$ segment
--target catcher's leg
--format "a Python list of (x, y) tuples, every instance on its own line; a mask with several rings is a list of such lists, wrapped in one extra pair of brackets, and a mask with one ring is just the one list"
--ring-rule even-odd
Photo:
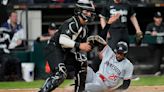
[(84, 92), (85, 88), (85, 84), (87, 72), (87, 61), (82, 61), (84, 62), (79, 62), (79, 64), (77, 65), (79, 65), (76, 69), (78, 70), (74, 72), (76, 73), (74, 74), (76, 74), (75, 77), (76, 77), (75, 80), (75, 92)]
[(42, 86), (40, 91), (38, 92), (49, 92), (56, 88), (57, 87), (63, 82), (66, 77), (66, 70), (63, 59), (65, 54), (64, 53), (62, 50), (62, 48), (58, 47), (56, 47), (53, 43), (52, 45), (51, 43), (47, 45), (46, 48), (45, 52), (46, 58), (46, 59), (48, 62), (50, 66), (51, 71), (51, 75), (47, 78), (43, 86)]
[(51, 76), (46, 79), (46, 81), (43, 86), (39, 92), (50, 92), (56, 88), (63, 82), (67, 75), (66, 72), (66, 68), (64, 64), (62, 63), (59, 64), (57, 69), (55, 69), (55, 71)]

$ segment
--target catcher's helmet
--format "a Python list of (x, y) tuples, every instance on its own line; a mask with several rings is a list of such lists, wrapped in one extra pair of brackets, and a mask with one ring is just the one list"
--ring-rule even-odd
[(119, 42), (118, 42), (115, 49), (114, 48), (114, 52), (117, 52), (115, 53), (120, 52), (126, 54), (128, 51), (128, 46), (126, 42), (121, 41)]
[[(75, 15), (79, 16), (83, 19), (87, 21), (93, 21), (94, 19), (95, 12), (95, 8), (93, 4), (93, 1), (87, 0), (78, 0), (76, 4), (76, 7), (74, 13), (75, 11)], [(92, 16), (87, 16), (81, 11), (86, 10), (92, 12)]]

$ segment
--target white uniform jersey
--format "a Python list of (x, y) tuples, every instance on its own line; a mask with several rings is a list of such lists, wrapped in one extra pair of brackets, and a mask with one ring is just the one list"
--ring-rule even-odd
[(126, 58), (123, 60), (119, 62), (120, 61), (117, 61), (115, 53), (113, 52), (111, 48), (107, 45), (103, 50), (101, 53), (102, 57), (103, 57), (98, 72), (96, 74), (103, 82), (107, 87), (115, 87), (120, 81), (124, 80), (131, 79), (133, 71), (133, 64)]

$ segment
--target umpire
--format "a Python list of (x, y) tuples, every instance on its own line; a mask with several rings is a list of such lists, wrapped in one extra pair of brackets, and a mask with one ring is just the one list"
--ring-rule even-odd
[(115, 49), (116, 45), (119, 41), (124, 41), (128, 43), (129, 41), (128, 36), (129, 38), (128, 32), (127, 21), (129, 17), (136, 30), (136, 34), (138, 34), (142, 35), (142, 31), (141, 31), (136, 18), (136, 14), (133, 9), (128, 3), (122, 2), (122, 0), (114, 0), (114, 3), (108, 3), (103, 9), (100, 15), (100, 19), (101, 27), (104, 28), (106, 24), (106, 20), (112, 16), (118, 14), (120, 14), (120, 17), (116, 22), (112, 23), (109, 29), (109, 36), (110, 36), (108, 40), (108, 45), (113, 49)]
[(71, 64), (74, 66), (75, 70), (75, 78), (76, 76), (75, 83), (75, 92), (82, 92), (85, 88), (86, 71), (87, 63), (87, 59), (85, 55), (80, 52), (81, 50), (85, 52), (87, 52), (91, 50), (91, 47), (87, 41), (86, 43), (86, 39), (88, 32), (86, 25), (86, 23), (87, 23), (93, 20), (94, 17), (93, 17), (95, 9), (92, 2), (88, 0), (79, 0), (76, 5), (75, 12), (75, 16), (73, 16), (64, 22), (64, 24), (60, 26), (59, 30), (50, 40), (46, 48), (46, 58), (50, 66), (51, 72), (52, 72), (50, 76), (48, 77), (43, 86), (39, 92), (49, 92), (53, 90), (57, 87), (63, 82), (67, 75), (67, 71), (66, 64)]

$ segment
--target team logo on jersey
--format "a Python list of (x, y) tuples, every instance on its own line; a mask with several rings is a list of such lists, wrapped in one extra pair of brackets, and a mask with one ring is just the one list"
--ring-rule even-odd
[(119, 9), (121, 10), (111, 9), (110, 12), (110, 14), (114, 15), (118, 13), (120, 13), (122, 15), (127, 15), (128, 13), (128, 11), (127, 10)]
[(107, 78), (111, 79), (109, 80), (114, 80), (114, 82), (117, 78), (118, 80), (118, 76), (114, 74), (113, 74)]
[[(110, 63), (106, 63), (106, 72), (109, 74), (111, 74), (111, 71), (115, 72), (118, 76), (119, 74), (120, 76), (121, 72), (118, 67), (113, 64)], [(109, 71), (110, 69), (110, 73)]]

